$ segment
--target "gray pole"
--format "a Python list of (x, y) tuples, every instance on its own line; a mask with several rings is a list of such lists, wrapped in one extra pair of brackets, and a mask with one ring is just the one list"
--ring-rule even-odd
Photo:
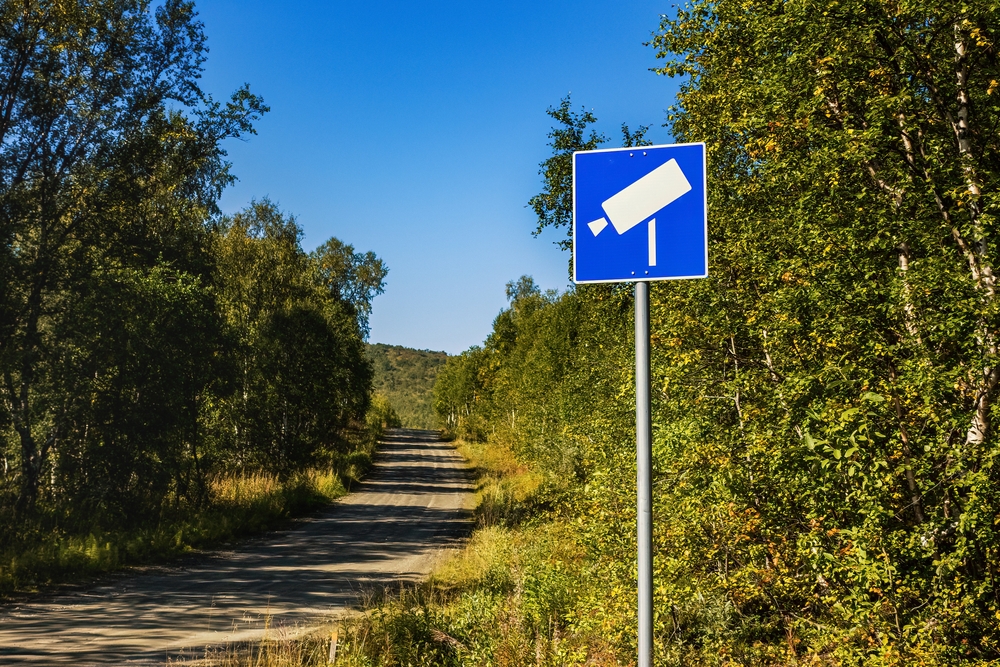
[(635, 287), (635, 348), (636, 370), (636, 432), (637, 454), (638, 592), (638, 667), (652, 667), (653, 583), (652, 538), (652, 489), (650, 375), (649, 282), (636, 282)]

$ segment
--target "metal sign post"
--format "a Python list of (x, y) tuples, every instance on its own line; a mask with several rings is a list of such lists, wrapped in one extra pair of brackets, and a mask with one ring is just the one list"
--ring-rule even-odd
[(636, 441), (637, 459), (637, 520), (638, 576), (638, 667), (652, 667), (653, 590), (652, 515), (652, 441), (651, 412), (649, 299), (649, 282), (635, 282)]
[[(704, 143), (671, 145), (575, 152), (573, 158), (573, 271), (575, 283), (635, 282), (636, 437), (637, 460), (638, 639), (638, 667), (651, 667), (653, 654), (652, 443), (651, 409), (649, 280), (704, 278), (708, 272), (706, 155)], [(617, 233), (601, 234), (610, 227)]]

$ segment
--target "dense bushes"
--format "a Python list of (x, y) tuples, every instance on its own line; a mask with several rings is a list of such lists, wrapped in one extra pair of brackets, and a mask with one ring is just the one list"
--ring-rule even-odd
[[(800, 437), (793, 425), (783, 437), (780, 417), (765, 410), (769, 399), (783, 415), (792, 405), (828, 405), (859, 370), (840, 367), (818, 387), (799, 377), (794, 381), (821, 393), (799, 394), (783, 382), (754, 383), (733, 367), (754, 362), (732, 352), (731, 338), (713, 339), (710, 327), (691, 333), (693, 302), (717, 308), (706, 288), (689, 285), (654, 288), (655, 432), (656, 652), (665, 664), (805, 664), (818, 660), (832, 664), (983, 664), (997, 659), (994, 590), (996, 539), (988, 526), (964, 536), (961, 522), (998, 514), (994, 499), (995, 473), (987, 462), (975, 469), (986, 485), (960, 502), (968, 516), (953, 514), (946, 530), (916, 522), (901, 452), (880, 455), (878, 445), (896, 416), (883, 394), (862, 387), (856, 400), (835, 413), (801, 407), (810, 421)], [(596, 286), (556, 297), (524, 292), (501, 317), (488, 344), (440, 377), (442, 397), (473, 376), (468, 416), (458, 416), (455, 430), (485, 439), (484, 449), (512, 447), (530, 472), (541, 477), (544, 502), (536, 495), (508, 502), (502, 485), (491, 483), (481, 505), (483, 515), (512, 518), (516, 532), (503, 540), (537, 542), (540, 532), (569, 530), (579, 551), (537, 553), (525, 564), (527, 549), (503, 565), (515, 574), (509, 589), (496, 600), (491, 621), (460, 632), (457, 615), (491, 588), (484, 578), (467, 580), (462, 593), (437, 599), (445, 620), (440, 629), (467, 645), (544, 645), (542, 664), (627, 662), (634, 651), (634, 439), (628, 291)], [(562, 573), (554, 612), (542, 622), (506, 627), (503, 614), (525, 614), (536, 601), (530, 571), (547, 563)], [(501, 352), (499, 332), (514, 329), (516, 344)], [(570, 312), (562, 330), (541, 323)], [(561, 349), (563, 373), (549, 355)], [(459, 413), (443, 402), (442, 420)], [(579, 648), (572, 660), (556, 646)], [(780, 359), (775, 348), (768, 349), (773, 365)]]

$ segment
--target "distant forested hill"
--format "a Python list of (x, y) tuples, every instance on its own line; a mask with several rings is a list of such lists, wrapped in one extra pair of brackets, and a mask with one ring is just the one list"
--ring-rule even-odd
[(404, 427), (432, 429), (437, 428), (437, 422), (433, 407), (433, 387), (439, 370), (448, 358), (447, 353), (382, 344), (368, 344), (368, 354), (374, 366), (374, 390), (385, 395), (399, 416)]

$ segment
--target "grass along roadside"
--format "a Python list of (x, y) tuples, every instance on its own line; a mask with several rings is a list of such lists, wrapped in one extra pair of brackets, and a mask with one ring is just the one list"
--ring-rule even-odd
[(370, 469), (381, 430), (369, 430), (356, 433), (352, 452), (332, 456), (328, 466), (299, 472), (285, 478), (262, 472), (213, 476), (208, 482), (208, 501), (200, 508), (182, 508), (152, 527), (129, 530), (90, 531), (85, 534), (36, 534), (0, 551), (0, 599), (36, 592), (52, 585), (77, 581), (131, 566), (162, 562), (193, 552), (266, 531), (345, 495), (353, 483), (361, 479)]
[[(464, 547), (442, 563), (424, 584), (392, 591), (368, 600), (360, 612), (339, 621), (336, 665), (347, 667), (379, 667), (493, 665), (499, 666), (587, 664), (592, 665), (620, 665), (615, 648), (600, 632), (573, 625), (573, 611), (586, 593), (588, 576), (584, 547), (578, 542), (572, 522), (560, 514), (558, 498), (563, 491), (559, 480), (545, 478), (519, 462), (508, 448), (492, 444), (457, 442), (458, 449), (478, 473), (476, 528)], [(270, 637), (251, 647), (229, 647), (204, 656), (206, 662), (233, 667), (285, 667), (329, 664), (331, 633), (326, 629), (298, 638)]]
[(476, 527), (465, 547), (441, 565), (425, 584), (370, 603), (365, 612), (345, 624), (345, 639), (336, 664), (355, 667), (494, 665), (562, 665), (573, 664), (618, 665), (612, 647), (597, 633), (577, 631), (569, 622), (586, 580), (585, 551), (577, 539), (571, 523), (558, 510), (565, 487), (560, 480), (546, 478), (521, 463), (503, 443), (458, 443), (458, 448), (476, 470), (478, 479)]

